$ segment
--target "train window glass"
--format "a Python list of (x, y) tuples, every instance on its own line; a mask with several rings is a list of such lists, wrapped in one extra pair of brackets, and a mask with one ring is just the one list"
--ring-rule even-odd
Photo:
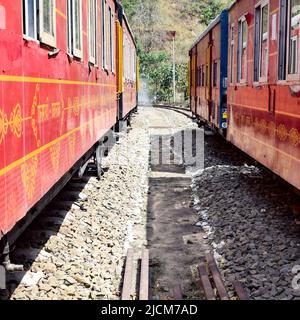
[(278, 79), (281, 80), (285, 80), (286, 78), (286, 66), (287, 40), (286, 42), (287, 36), (287, 12), (288, 4), (286, 0), (280, 0), (280, 15), (279, 36), (279, 49), (278, 70)]
[(258, 82), (259, 80), (259, 74), (260, 54), (260, 49), (261, 25), (261, 6), (258, 6), (255, 10), (255, 26), (254, 45), (254, 82)]
[(289, 47), (288, 62), (288, 73), (292, 75), (297, 74), (298, 72), (298, 53), (299, 33), (300, 11), (300, 0), (290, 0), (289, 13), (289, 38), (288, 43)]
[(68, 53), (78, 58), (82, 58), (83, 56), (82, 43), (82, 0), (68, 0), (67, 20), (68, 30)]
[(107, 2), (104, 0), (101, 1), (102, 6), (101, 4), (102, 20), (101, 18), (102, 26), (102, 67), (105, 69), (107, 69), (107, 28), (106, 24), (107, 16), (106, 11), (107, 13)]
[(206, 86), (205, 85), (205, 67), (206, 66), (202, 65), (202, 87)]
[(200, 87), (202, 83), (201, 79), (202, 73), (202, 69), (203, 68), (199, 67), (199, 82), (198, 86)]
[(208, 86), (208, 65), (206, 65), (206, 71), (205, 74), (206, 72), (205, 86)]
[(89, 0), (89, 12), (88, 16), (89, 28), (88, 27), (89, 33), (89, 61), (94, 64), (97, 64), (97, 1), (95, 0)]
[(269, 5), (266, 5), (262, 7), (262, 15), (261, 13), (262, 19), (261, 38), (260, 59), (261, 63), (260, 64), (260, 76), (262, 80), (266, 80), (268, 72), (268, 37), (269, 31), (268, 33), (269, 27)]
[(237, 55), (238, 59), (237, 78), (237, 82), (245, 82), (246, 78), (247, 62), (247, 23), (245, 18), (244, 17), (239, 21), (238, 28), (238, 53)]
[(39, 25), (40, 37), (40, 41), (50, 46), (55, 47), (56, 45), (56, 14), (55, 10), (56, 6), (56, 1), (54, 0), (39, 0), (39, 20), (40, 18)]
[(216, 87), (217, 85), (217, 74), (218, 66), (217, 61), (214, 61), (213, 66), (213, 87)]
[(231, 28), (231, 32), (230, 34), (231, 38), (230, 49), (230, 82), (233, 83), (233, 75), (234, 59), (234, 25), (232, 25)]
[(115, 31), (114, 14), (113, 16), (112, 11), (110, 8), (110, 44), (111, 50), (110, 48), (111, 58), (111, 71), (113, 72), (115, 71), (115, 67), (114, 65), (115, 61), (114, 57), (115, 53)]
[(33, 39), (37, 39), (37, 15), (38, 5), (37, 0), (23, 0), (23, 31), (24, 35)]

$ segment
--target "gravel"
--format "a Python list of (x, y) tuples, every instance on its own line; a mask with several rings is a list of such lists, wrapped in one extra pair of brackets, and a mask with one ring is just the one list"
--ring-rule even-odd
[[(148, 184), (147, 174), (148, 170), (149, 140), (149, 134), (140, 121), (138, 116), (134, 116), (132, 123), (134, 129), (121, 136), (120, 140), (113, 148), (104, 162), (104, 167), (108, 169), (100, 181), (93, 177), (90, 178), (82, 191), (79, 202), (80, 207), (73, 207), (70, 211), (61, 211), (62, 217), (58, 232), (54, 232), (42, 246), (32, 239), (32, 227), (19, 242), (17, 251), (26, 256), (26, 250), (31, 253), (35, 246), (39, 249), (25, 277), (20, 273), (19, 282), (17, 273), (10, 283), (11, 299), (119, 299), (122, 274), (126, 252), (133, 240), (139, 239), (139, 246), (145, 244), (145, 234), (135, 233), (135, 227), (145, 231)], [(55, 217), (60, 209), (60, 205), (54, 201), (45, 214), (36, 221), (37, 229), (43, 232), (45, 220), (50, 218), (52, 212)], [(80, 187), (83, 183), (77, 182), (71, 182), (67, 188)], [(49, 226), (44, 228), (49, 232)], [(28, 261), (28, 254), (24, 261)]]
[(198, 226), (203, 228), (207, 233), (207, 238), (214, 251), (219, 266), (229, 288), (233, 280), (241, 280), (249, 292), (253, 299), (282, 299), (289, 300), (299, 298), (299, 290), (293, 290), (292, 283), (294, 275), (292, 271), (293, 267), (300, 264), (300, 251), (299, 228), (295, 223), (295, 217), (292, 212), (296, 197), (288, 188), (259, 166), (255, 164), (240, 152), (218, 137), (206, 137), (205, 169), (194, 173), (192, 177), (192, 182), (194, 209), (199, 215)]

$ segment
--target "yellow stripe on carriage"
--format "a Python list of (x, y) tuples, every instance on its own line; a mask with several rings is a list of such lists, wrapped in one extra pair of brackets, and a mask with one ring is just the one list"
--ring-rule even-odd
[(103, 119), (103, 115), (101, 115), (90, 120), (78, 127), (53, 140), (47, 144), (46, 144), (30, 153), (19, 159), (13, 162), (7, 166), (1, 169), (0, 170), (0, 176), (4, 175), (13, 169), (21, 165), (28, 160), (44, 151), (48, 149), (57, 143), (67, 138), (74, 133), (75, 133), (81, 130), (82, 128), (87, 126), (94, 121), (95, 121), (101, 118)]
[(67, 20), (67, 16), (60, 10), (58, 8), (54, 9), (56, 10), (56, 13), (66, 20)]
[(109, 87), (116, 88), (116, 85), (106, 84), (102, 83), (90, 82), (79, 81), (69, 80), (58, 79), (42, 78), (31, 77), (21, 76), (3, 75), (0, 75), (0, 81), (9, 82), (16, 82), (37, 83), (55, 84), (76, 85), (94, 86), (103, 87)]

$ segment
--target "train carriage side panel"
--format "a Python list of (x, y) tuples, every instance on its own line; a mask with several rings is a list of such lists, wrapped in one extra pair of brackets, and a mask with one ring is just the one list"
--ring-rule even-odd
[(234, 3), (229, 12), (229, 23), (230, 31), (233, 35), (233, 41), (229, 40), (229, 57), (234, 56), (234, 61), (228, 65), (228, 95), (229, 121), (228, 140), (294, 186), (300, 190), (300, 173), (299, 169), (300, 157), (300, 97), (299, 93), (300, 79), (300, 64), (299, 49), (300, 19), (299, 1), (282, 0), (270, 1), (251, 1), (241, 0)]
[(131, 32), (130, 27), (126, 18), (124, 18), (123, 21), (123, 78), (124, 84), (123, 107), (123, 119), (137, 106), (136, 93), (136, 63), (137, 59), (136, 52), (136, 46)]
[[(226, 129), (227, 124), (226, 103), (227, 53), (227, 41), (228, 33), (227, 29), (228, 17), (228, 13), (225, 9), (197, 39), (191, 51), (196, 57), (191, 59), (192, 73), (192, 85), (194, 85), (195, 95), (191, 102), (193, 112), (198, 116), (223, 133), (223, 129)], [(193, 69), (193, 64), (195, 65)]]
[[(23, 36), (23, 28), (22, 5), (27, 1), (13, 1), (3, 0), (1, 12), (5, 12), (5, 25), (0, 24), (0, 81), (1, 85), (0, 96), (0, 178), (1, 195), (0, 231), (5, 234), (25, 215), (27, 211), (39, 201), (48, 191), (115, 123), (117, 116), (116, 89), (116, 76), (109, 66), (105, 71), (102, 67), (102, 17), (100, 6), (90, 7), (93, 1), (71, 2), (78, 4), (82, 15), (78, 16), (81, 39), (78, 43), (80, 50), (70, 52), (68, 48), (68, 2), (61, 0), (53, 1), (53, 12), (50, 5), (49, 15), (54, 27), (49, 35), (45, 34), (34, 40), (34, 34)], [(115, 1), (106, 0), (106, 30), (108, 30), (110, 19), (115, 20)], [(92, 27), (89, 23), (88, 12), (96, 13), (97, 31), (94, 41)], [(37, 11), (32, 11), (36, 20), (41, 19)], [(108, 51), (112, 49), (107, 41)], [(114, 47), (116, 41), (111, 41)]]

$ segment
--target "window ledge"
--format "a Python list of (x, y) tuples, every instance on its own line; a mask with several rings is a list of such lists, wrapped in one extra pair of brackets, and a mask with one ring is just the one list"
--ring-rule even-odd
[(40, 44), (40, 41), (29, 36), (25, 35), (23, 35), (23, 40), (27, 42), (32, 42), (38, 44)]

